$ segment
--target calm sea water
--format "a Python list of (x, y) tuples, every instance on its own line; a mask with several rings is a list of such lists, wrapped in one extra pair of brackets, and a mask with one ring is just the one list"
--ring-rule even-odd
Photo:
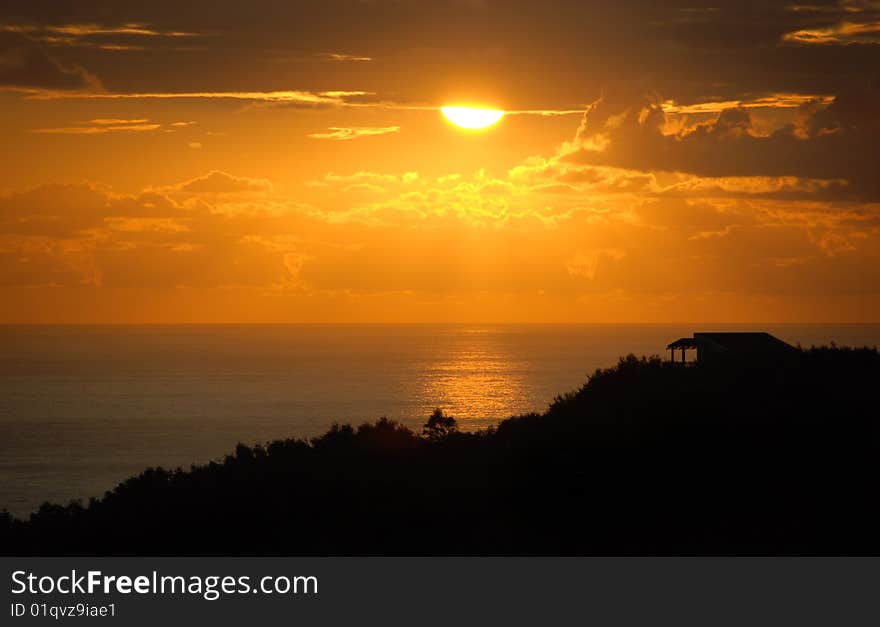
[[(577, 388), (595, 368), (613, 365), (623, 353), (662, 354), (667, 342), (696, 330), (755, 330), (759, 327), (720, 325), (603, 325), (504, 326), (482, 325), (335, 325), (197, 326), (0, 326), (0, 507), (23, 516), (46, 500), (61, 502), (98, 495), (148, 466), (178, 467), (221, 457), (239, 442), (256, 443), (278, 438), (319, 435), (334, 421), (355, 423), (387, 416), (417, 428), (436, 406), (455, 416), (464, 428), (482, 428), (513, 414), (543, 410), (556, 394)], [(760, 327), (794, 344), (880, 345), (880, 325), (764, 325)]]

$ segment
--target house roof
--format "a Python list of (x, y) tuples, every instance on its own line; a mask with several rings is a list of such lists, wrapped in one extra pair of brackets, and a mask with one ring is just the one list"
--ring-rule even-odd
[(698, 342), (692, 337), (682, 337), (669, 344), (666, 349), (680, 348), (694, 349), (699, 346)]
[(771, 352), (776, 353), (794, 350), (792, 346), (766, 332), (699, 332), (693, 334), (692, 338), (683, 337), (669, 344), (666, 349), (682, 348), (693, 349), (701, 347), (734, 354), (766, 353)]

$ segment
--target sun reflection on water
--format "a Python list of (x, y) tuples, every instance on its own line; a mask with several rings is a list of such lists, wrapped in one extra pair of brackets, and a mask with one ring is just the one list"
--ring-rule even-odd
[(462, 340), (443, 347), (426, 366), (419, 383), (419, 397), (423, 404), (426, 416), (435, 406), (456, 417), (461, 428), (468, 429), (482, 428), (509, 416), (511, 407), (521, 405), (526, 395), (525, 378), (529, 369), (529, 363), (515, 357), (509, 349), (509, 338), (488, 328), (472, 328), (458, 334)]

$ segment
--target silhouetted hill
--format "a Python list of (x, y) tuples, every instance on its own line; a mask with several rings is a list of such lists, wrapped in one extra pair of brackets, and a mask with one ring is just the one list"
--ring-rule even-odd
[(514, 417), (482, 433), (460, 433), (451, 419), (436, 411), (420, 435), (385, 418), (359, 427), (337, 426), (312, 441), (285, 440), (251, 448), (241, 445), (221, 462), (175, 471), (151, 468), (86, 506), (45, 505), (26, 522), (0, 518), (0, 551), (5, 554), (290, 554), (295, 555), (602, 554), (880, 554), (880, 529), (877, 387), (880, 382), (880, 357), (876, 349), (823, 348), (797, 352), (781, 363), (736, 363), (687, 366), (628, 356), (615, 367), (595, 372), (580, 390), (557, 398), (545, 413)]

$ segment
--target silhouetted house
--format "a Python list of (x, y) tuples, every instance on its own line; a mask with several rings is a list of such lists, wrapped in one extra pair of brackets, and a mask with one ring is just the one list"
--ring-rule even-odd
[(691, 361), (703, 362), (721, 360), (775, 360), (792, 354), (796, 349), (790, 345), (766, 332), (722, 332), (720, 333), (694, 333), (692, 338), (684, 337), (669, 344), (667, 348), (670, 352), (671, 361), (676, 362), (676, 349), (681, 351), (681, 363), (688, 363), (687, 350), (696, 351), (696, 359)]

